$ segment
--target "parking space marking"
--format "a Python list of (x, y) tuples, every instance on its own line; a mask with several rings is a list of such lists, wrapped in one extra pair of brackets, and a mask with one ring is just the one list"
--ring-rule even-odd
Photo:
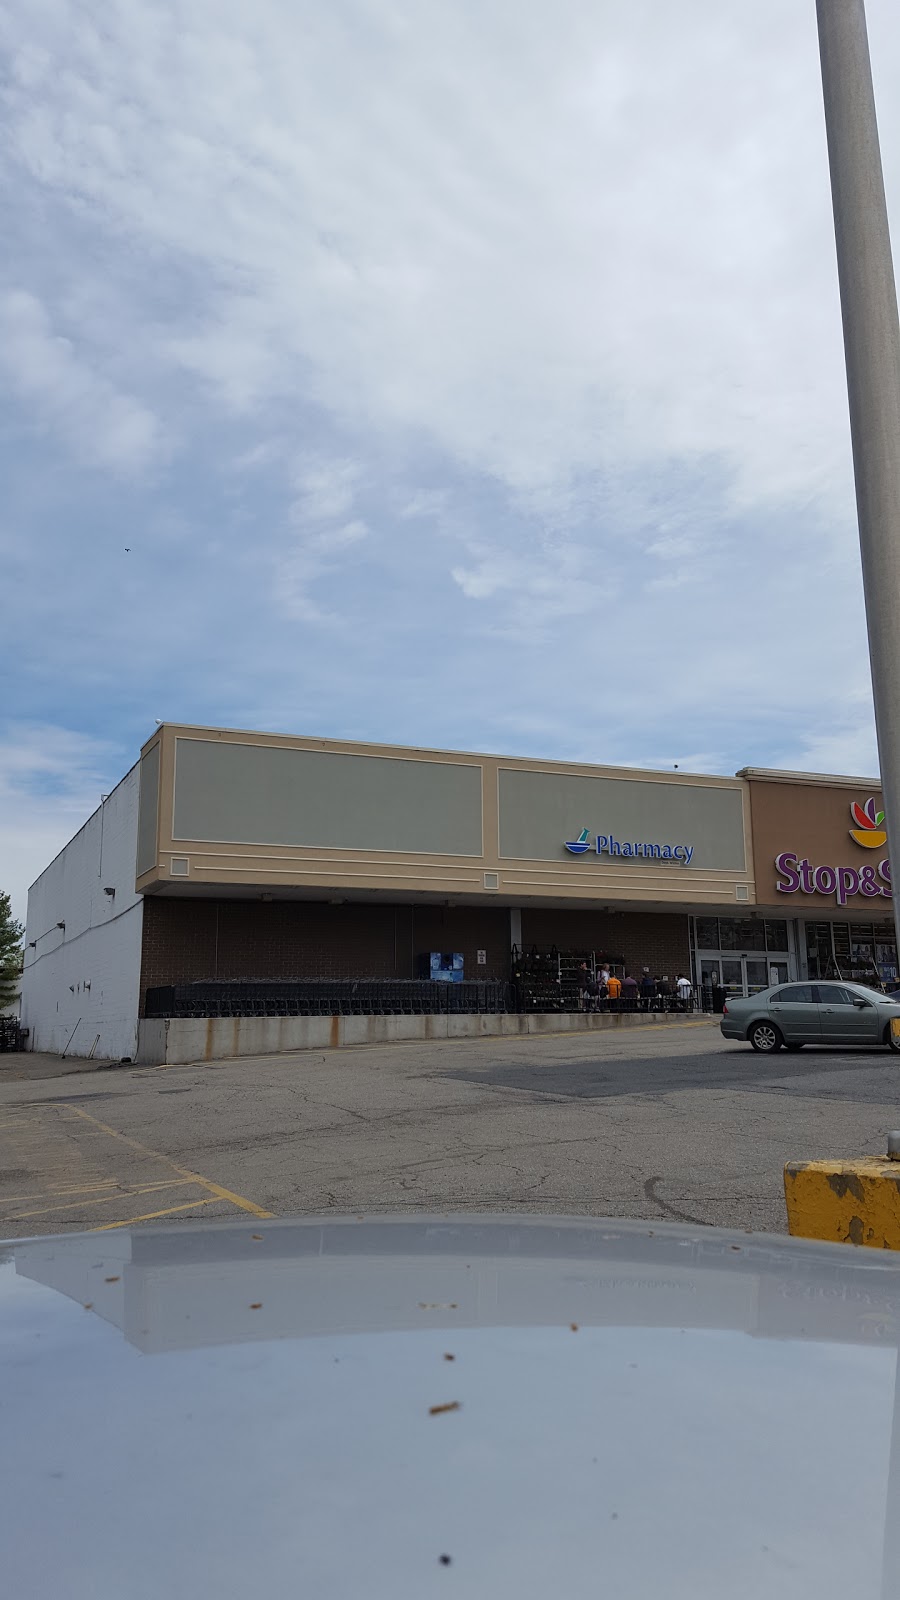
[(169, 1187), (185, 1186), (187, 1180), (171, 1180), (161, 1183), (127, 1189), (117, 1187), (106, 1193), (91, 1199), (81, 1200), (69, 1200), (62, 1204), (22, 1213), (11, 1213), (1, 1219), (5, 1221), (19, 1221), (65, 1211), (103, 1204), (111, 1200), (126, 1200), (144, 1194), (156, 1192)]
[(215, 1197), (227, 1202), (260, 1219), (272, 1219), (274, 1214), (253, 1202), (202, 1176), (180, 1166), (167, 1156), (148, 1147), (93, 1117), (78, 1106), (68, 1105), (65, 1109), (74, 1117), (82, 1118), (100, 1131), (138, 1151), (141, 1155), (163, 1163), (185, 1180), (198, 1184)]
[[(217, 1203), (218, 1196), (211, 1196), (204, 1200), (190, 1202), (186, 1204), (125, 1219), (93, 1228), (86, 1231), (108, 1231), (118, 1228), (130, 1226), (134, 1223), (142, 1222), (168, 1216), (181, 1211), (198, 1209), (203, 1206)], [(269, 1212), (263, 1215), (270, 1216)]]
[(102, 1190), (107, 1190), (116, 1186), (116, 1180), (111, 1178), (91, 1185), (72, 1188), (52, 1185), (45, 1191), (17, 1196), (4, 1196), (0, 1201), (2, 1206), (33, 1201), (61, 1198), (66, 1195), (77, 1196), (96, 1193)]

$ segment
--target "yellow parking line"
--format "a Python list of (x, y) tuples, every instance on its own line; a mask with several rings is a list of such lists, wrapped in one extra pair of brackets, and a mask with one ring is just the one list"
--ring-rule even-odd
[[(182, 1205), (96, 1227), (86, 1231), (108, 1231), (148, 1220), (152, 1220), (190, 1209), (196, 1209), (202, 1206), (215, 1203), (218, 1197), (212, 1196), (204, 1200), (195, 1201)], [(271, 1215), (264, 1212), (266, 1216)]]
[(59, 1199), (66, 1195), (79, 1195), (96, 1193), (116, 1186), (116, 1179), (109, 1179), (100, 1183), (74, 1188), (52, 1186), (46, 1191), (16, 1196), (0, 1196), (0, 1206), (34, 1200)]
[(80, 1206), (93, 1206), (117, 1199), (121, 1200), (135, 1197), (139, 1194), (144, 1194), (158, 1191), (168, 1187), (184, 1186), (183, 1182), (171, 1180), (165, 1182), (133, 1189), (118, 1189), (93, 1199), (84, 1200), (72, 1199), (62, 1205), (21, 1213), (12, 1213), (2, 1218), (3, 1221), (17, 1221), (74, 1209)]
[(79, 1107), (68, 1105), (69, 1112), (93, 1124), (97, 1129), (126, 1144), (143, 1155), (166, 1164), (183, 1178), (201, 1185), (217, 1198), (221, 1199), (261, 1219), (271, 1219), (275, 1215), (251, 1201), (187, 1169), (182, 1168), (168, 1157), (147, 1147), (136, 1140), (95, 1119)]
[[(115, 1178), (110, 1178), (91, 1185), (71, 1188), (52, 1186), (48, 1190), (29, 1195), (0, 1197), (0, 1208), (10, 1204), (36, 1200), (54, 1199), (61, 1200), (66, 1196), (79, 1197), (86, 1195), (96, 1195), (102, 1198), (107, 1196), (141, 1194), (165, 1187), (184, 1186), (192, 1180), (167, 1180), (163, 1183), (151, 1184), (125, 1184)], [(80, 1198), (73, 1198), (69, 1203), (73, 1205), (80, 1202)], [(66, 1209), (62, 1206), (53, 1209)]]
[(58, 1197), (66, 1194), (96, 1191), (114, 1186), (118, 1181), (114, 1178), (100, 1179), (98, 1176), (96, 1181), (76, 1188), (69, 1186), (64, 1183), (51, 1184), (45, 1195), (38, 1196), (41, 1198), (50, 1197)]

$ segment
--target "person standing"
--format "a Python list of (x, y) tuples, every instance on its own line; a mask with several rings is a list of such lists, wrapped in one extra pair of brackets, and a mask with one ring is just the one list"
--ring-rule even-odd
[(621, 981), (615, 973), (611, 972), (607, 980), (607, 992), (609, 1000), (609, 1005), (611, 1010), (619, 1010), (622, 991), (622, 985)]
[(685, 1011), (693, 1010), (693, 987), (691, 981), (683, 974), (676, 977), (676, 994), (681, 1008)]
[(636, 979), (626, 971), (622, 981), (622, 1010), (637, 1011), (638, 1007), (638, 984)]
[(652, 1003), (656, 999), (657, 985), (648, 968), (644, 968), (640, 986), (642, 1009), (649, 1013)]
[(593, 1008), (593, 1001), (597, 991), (597, 987), (587, 962), (582, 962), (578, 970), (577, 979), (582, 1011), (588, 1012)]

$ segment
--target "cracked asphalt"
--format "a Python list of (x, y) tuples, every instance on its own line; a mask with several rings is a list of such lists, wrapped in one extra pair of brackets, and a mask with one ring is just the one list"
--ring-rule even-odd
[(668, 1218), (778, 1232), (786, 1230), (781, 1171), (787, 1159), (882, 1153), (889, 1129), (900, 1124), (897, 1057), (885, 1051), (810, 1050), (766, 1059), (722, 1038), (714, 1021), (694, 1019), (670, 1026), (603, 1035), (409, 1044), (287, 1055), (188, 1066), (55, 1073), (52, 1061), (41, 1070), (0, 1073), (0, 1237), (208, 1217), (419, 1211), (498, 1211)]

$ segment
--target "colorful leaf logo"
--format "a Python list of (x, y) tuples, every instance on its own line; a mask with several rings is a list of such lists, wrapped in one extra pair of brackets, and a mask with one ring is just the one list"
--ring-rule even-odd
[(862, 847), (869, 849), (883, 847), (887, 840), (887, 834), (882, 825), (884, 821), (884, 810), (876, 810), (876, 803), (874, 797), (869, 797), (863, 806), (855, 801), (850, 805), (851, 817), (857, 827), (849, 829), (851, 838)]

